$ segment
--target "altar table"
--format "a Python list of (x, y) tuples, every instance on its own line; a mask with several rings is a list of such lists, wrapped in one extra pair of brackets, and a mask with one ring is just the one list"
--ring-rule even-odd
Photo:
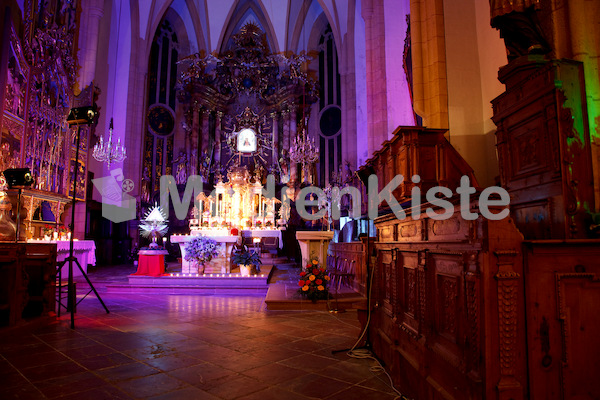
[[(231, 248), (237, 243), (238, 236), (225, 235), (221, 236), (214, 236), (204, 232), (201, 235), (209, 237), (218, 243), (218, 255), (209, 262), (205, 264), (205, 271), (208, 271), (222, 273), (230, 273)], [(186, 252), (185, 245), (197, 235), (172, 235), (170, 238), (171, 243), (177, 243), (180, 247), (182, 259), (182, 273), (198, 273), (195, 262), (185, 261)]]
[(139, 258), (137, 271), (133, 275), (145, 275), (158, 277), (163, 275), (165, 270), (165, 266), (164, 257), (169, 253), (165, 250), (141, 250), (138, 252)]
[[(96, 249), (94, 240), (79, 240), (75, 239), (73, 242), (74, 246), (73, 254), (81, 266), (86, 274), (88, 265), (96, 265), (96, 260), (95, 251)], [(31, 239), (26, 242), (29, 243), (55, 243), (57, 246), (57, 265), (69, 257), (70, 247), (70, 240), (39, 240)], [(62, 279), (64, 280), (68, 279), (69, 273), (69, 264), (67, 261), (62, 268)], [(75, 263), (73, 265), (73, 277), (82, 276), (81, 272)]]

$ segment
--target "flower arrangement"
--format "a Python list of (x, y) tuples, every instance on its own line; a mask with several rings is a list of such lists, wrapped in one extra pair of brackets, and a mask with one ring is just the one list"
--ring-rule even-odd
[(47, 236), (52, 236), (52, 235), (54, 231), (54, 227), (48, 224), (44, 224), (43, 231), (44, 235)]
[(330, 278), (326, 273), (325, 268), (319, 266), (319, 262), (317, 258), (313, 258), (311, 261), (300, 274), (300, 278), (298, 284), (301, 288), (297, 291), (303, 296), (310, 300), (315, 301), (328, 298), (328, 285)]
[(262, 222), (259, 220), (256, 221), (256, 226), (259, 227), (261, 227), (262, 226)]
[(218, 255), (218, 245), (216, 241), (208, 237), (200, 235), (191, 239), (185, 246), (186, 253), (185, 260), (188, 261), (195, 261), (199, 263), (199, 264), (203, 264), (212, 260), (212, 258)]

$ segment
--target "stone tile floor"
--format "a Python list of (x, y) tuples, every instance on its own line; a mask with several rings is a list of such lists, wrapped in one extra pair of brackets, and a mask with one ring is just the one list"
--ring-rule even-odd
[[(121, 294), (103, 292), (103, 283), (117, 281), (136, 269), (132, 265), (120, 268), (91, 270), (89, 275), (110, 311), (107, 315), (96, 297), (88, 296), (78, 306), (74, 331), (69, 328), (69, 314), (64, 314), (51, 324), (21, 332), (0, 330), (0, 398), (5, 399), (226, 399), (263, 400), (340, 399), (383, 400), (396, 398), (384, 373), (369, 370), (377, 364), (374, 360), (351, 358), (342, 351), (333, 355), (332, 351), (352, 347), (361, 333), (356, 313), (331, 314), (325, 311), (265, 311), (264, 296), (225, 296)], [(84, 290), (85, 285), (79, 284), (78, 293)]]

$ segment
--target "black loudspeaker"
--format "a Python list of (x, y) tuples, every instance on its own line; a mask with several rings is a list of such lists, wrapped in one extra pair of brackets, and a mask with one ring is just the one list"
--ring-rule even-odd
[(90, 124), (94, 123), (98, 116), (97, 106), (89, 106), (87, 107), (82, 107), (72, 108), (69, 113), (67, 117), (67, 122), (69, 125)]
[(15, 168), (13, 169), (8, 169), (3, 172), (5, 178), (9, 188), (18, 187), (27, 187), (32, 185), (35, 181), (31, 173), (29, 168)]

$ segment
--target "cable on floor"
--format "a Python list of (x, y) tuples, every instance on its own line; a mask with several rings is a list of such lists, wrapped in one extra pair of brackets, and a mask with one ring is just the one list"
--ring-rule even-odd
[[(392, 379), (388, 372), (385, 369), (377, 357), (375, 357), (371, 351), (367, 349), (357, 349), (363, 338), (367, 332), (371, 321), (371, 308), (370, 304), (372, 292), (373, 280), (375, 275), (374, 270), (370, 277), (369, 292), (367, 298), (367, 322), (359, 337), (350, 350), (346, 353), (349, 357), (357, 359), (372, 359), (378, 364), (369, 368), (372, 373), (384, 372), (388, 379), (387, 385), (398, 395), (393, 400), (411, 400), (407, 397), (404, 394), (394, 387)], [(335, 314), (330, 314), (339, 321), (346, 324), (347, 323), (338, 318)], [(329, 304), (329, 298), (328, 301), (328, 309), (330, 309)]]

